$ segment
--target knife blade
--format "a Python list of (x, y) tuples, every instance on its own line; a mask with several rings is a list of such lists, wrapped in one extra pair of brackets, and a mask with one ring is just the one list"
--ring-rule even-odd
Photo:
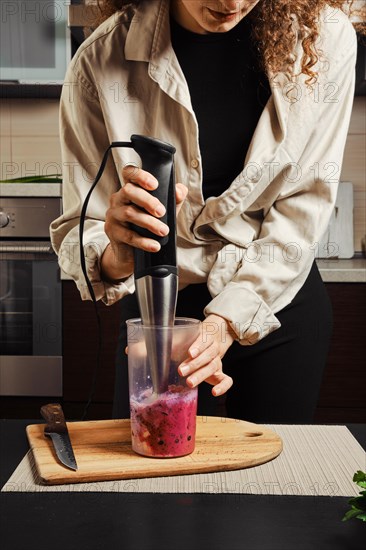
[(68, 431), (61, 405), (57, 403), (51, 403), (41, 407), (40, 411), (47, 424), (46, 424), (44, 432), (45, 436), (50, 437), (52, 441), (57, 457), (63, 465), (75, 471), (78, 469)]

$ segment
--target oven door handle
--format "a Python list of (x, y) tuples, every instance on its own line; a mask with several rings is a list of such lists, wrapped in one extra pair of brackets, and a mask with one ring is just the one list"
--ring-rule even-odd
[(53, 248), (50, 243), (28, 244), (27, 243), (11, 244), (0, 243), (0, 253), (4, 253), (37, 254), (54, 254)]

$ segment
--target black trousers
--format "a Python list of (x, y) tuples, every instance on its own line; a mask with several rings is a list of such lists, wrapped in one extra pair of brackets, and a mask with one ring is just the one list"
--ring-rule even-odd
[[(223, 359), (223, 370), (233, 378), (234, 382), (233, 386), (226, 395), (226, 410), (229, 417), (255, 422), (282, 423), (312, 423), (327, 356), (332, 327), (332, 311), (330, 301), (315, 262), (303, 286), (289, 305), (276, 314), (281, 323), (281, 327), (254, 345), (244, 347), (235, 341)], [(124, 351), (127, 341), (127, 333), (125, 321), (130, 318), (140, 317), (135, 294), (125, 297), (121, 302), (121, 323), (116, 362), (116, 378), (113, 417), (118, 418), (129, 417), (127, 356)], [(179, 292), (176, 315), (203, 319), (203, 309), (211, 299), (206, 284), (188, 286)], [(203, 382), (199, 387), (198, 415), (212, 415), (223, 414), (218, 408), (218, 398), (213, 397), (211, 393), (212, 386)]]

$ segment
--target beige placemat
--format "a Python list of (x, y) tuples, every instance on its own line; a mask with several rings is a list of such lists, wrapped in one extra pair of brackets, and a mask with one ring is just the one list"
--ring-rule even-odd
[(275, 459), (263, 465), (240, 470), (224, 472), (103, 482), (84, 483), (67, 485), (45, 486), (39, 482), (31, 451), (26, 454), (2, 490), (8, 492), (88, 492), (155, 493), (223, 493), (269, 495), (285, 495), (354, 496), (358, 494), (358, 488), (352, 481), (353, 474), (359, 469), (365, 471), (366, 453), (345, 426), (267, 425), (282, 437), (284, 448), (282, 453)]

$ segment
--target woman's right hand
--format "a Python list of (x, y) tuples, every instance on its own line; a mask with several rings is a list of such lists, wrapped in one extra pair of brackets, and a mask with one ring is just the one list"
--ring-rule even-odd
[[(101, 261), (102, 278), (113, 281), (117, 281), (125, 278), (132, 274), (134, 269), (133, 248), (138, 248), (150, 252), (156, 252), (161, 249), (159, 242), (151, 238), (143, 237), (130, 228), (131, 223), (146, 229), (159, 236), (168, 235), (169, 227), (158, 219), (164, 215), (165, 209), (161, 202), (149, 192), (157, 188), (159, 182), (150, 173), (131, 165), (123, 167), (122, 174), (124, 184), (119, 191), (113, 194), (110, 199), (110, 206), (106, 213), (105, 230), (110, 242), (102, 256)], [(177, 214), (187, 194), (187, 188), (178, 182), (176, 190)]]

